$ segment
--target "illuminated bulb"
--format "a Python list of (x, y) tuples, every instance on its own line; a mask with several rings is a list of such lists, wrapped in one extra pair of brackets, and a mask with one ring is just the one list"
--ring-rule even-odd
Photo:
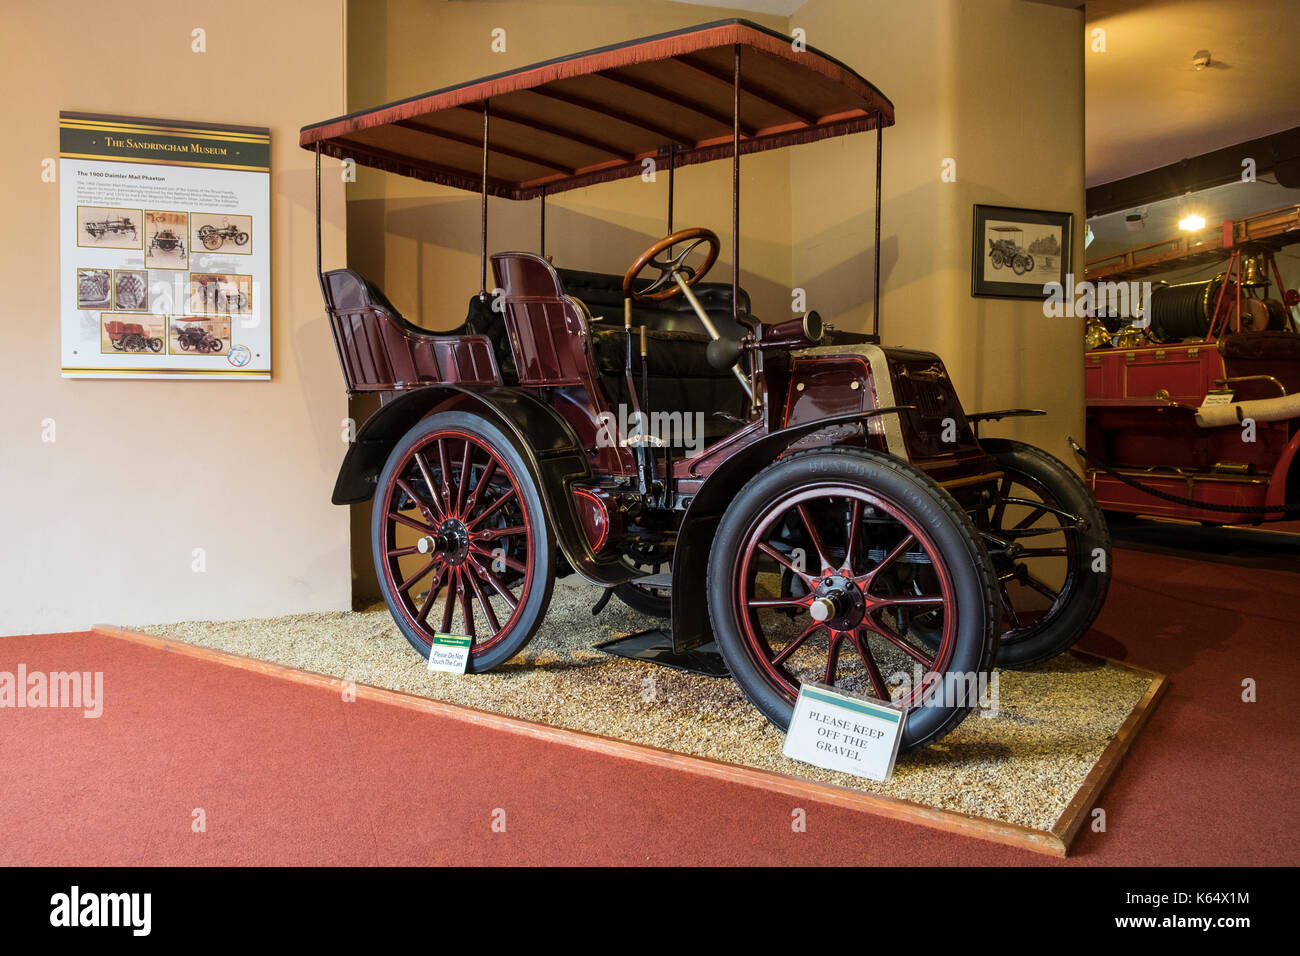
[(1204, 228), (1206, 224), (1204, 217), (1197, 215), (1190, 215), (1178, 221), (1179, 228), (1184, 231), (1198, 231)]

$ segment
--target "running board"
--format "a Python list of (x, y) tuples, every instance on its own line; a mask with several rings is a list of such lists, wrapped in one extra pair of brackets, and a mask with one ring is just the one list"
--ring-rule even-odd
[(711, 642), (681, 653), (674, 652), (672, 635), (665, 628), (655, 628), (594, 645), (597, 649), (609, 654), (656, 664), (677, 670), (712, 677), (727, 677), (730, 673), (715, 644)]

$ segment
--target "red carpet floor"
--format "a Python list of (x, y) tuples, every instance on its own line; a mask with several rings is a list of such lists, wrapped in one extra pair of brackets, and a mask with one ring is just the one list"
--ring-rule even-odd
[[(105, 712), (96, 720), (69, 710), (0, 710), (0, 864), (671, 864), (933, 863), (1062, 864), (1295, 864), (1300, 861), (1293, 769), (1300, 763), (1300, 724), (1293, 709), (1300, 672), (1293, 641), (1300, 627), (1300, 574), (1118, 550), (1112, 595), (1084, 648), (1167, 673), (1173, 683), (1099, 804), (1107, 811), (1107, 833), (1083, 832), (1066, 861), (827, 805), (807, 803), (807, 833), (791, 832), (792, 799), (746, 786), (705, 779), (364, 700), (347, 704), (328, 691), (90, 634), (0, 638), (0, 671), (92, 670), (104, 672)], [(1258, 703), (1241, 702), (1244, 678), (1258, 681)], [(195, 808), (205, 811), (206, 833), (191, 831)], [(505, 833), (492, 832), (493, 813), (505, 810)]]

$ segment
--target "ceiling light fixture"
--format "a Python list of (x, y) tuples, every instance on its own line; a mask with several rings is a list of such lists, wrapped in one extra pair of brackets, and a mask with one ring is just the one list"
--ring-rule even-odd
[(1195, 52), (1192, 60), (1194, 68), (1198, 71), (1203, 70), (1211, 64), (1211, 55), (1209, 50), (1202, 49)]
[(1180, 219), (1178, 223), (1180, 230), (1192, 232), (1199, 231), (1205, 228), (1206, 220), (1200, 215), (1193, 214)]

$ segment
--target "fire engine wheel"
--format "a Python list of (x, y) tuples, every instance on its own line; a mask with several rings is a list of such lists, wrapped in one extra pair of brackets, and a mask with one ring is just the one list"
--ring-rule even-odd
[(458, 634), (473, 639), (467, 672), (483, 672), (499, 666), (525, 646), (542, 619), (550, 601), (555, 574), (555, 541), (538, 491), (519, 452), (499, 428), (479, 417), (459, 411), (435, 414), (419, 423), (394, 448), (379, 478), (372, 519), (372, 549), (381, 590), (397, 625), (415, 649), (427, 658), (436, 634)]
[[(933, 743), (954, 728), (972, 707), (996, 655), (997, 583), (993, 565), (973, 523), (949, 494), (908, 463), (875, 452), (834, 448), (792, 454), (765, 468), (746, 485), (725, 512), (714, 539), (708, 567), (708, 604), (715, 639), (731, 671), (747, 696), (777, 727), (788, 728), (800, 684), (808, 680), (891, 702), (908, 713), (901, 745), (904, 749)], [(931, 615), (939, 639), (933, 647), (911, 631), (908, 612), (922, 608)]]
[(217, 250), (223, 243), (222, 237), (214, 232), (203, 233), (201, 230), (200, 238), (204, 246), (210, 250)]
[(1077, 474), (1057, 458), (1032, 445), (1006, 439), (985, 439), (980, 442), (1004, 473), (993, 504), (976, 522), (986, 530), (986, 543), (997, 570), (1003, 605), (1002, 632), (997, 662), (999, 666), (1017, 668), (1044, 661), (1069, 649), (1086, 633), (1100, 611), (1110, 584), (1111, 547), (1107, 525), (1099, 506)]
[(153, 337), (148, 340), (148, 347), (154, 352), (161, 352), (163, 345), (163, 340), (159, 337)]

